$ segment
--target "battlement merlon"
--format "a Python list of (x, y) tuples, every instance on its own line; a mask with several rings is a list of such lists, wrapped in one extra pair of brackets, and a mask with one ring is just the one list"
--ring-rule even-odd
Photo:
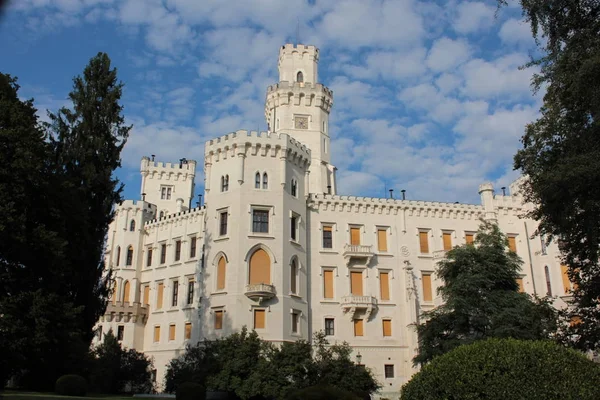
[(141, 162), (141, 166), (140, 170), (142, 173), (147, 172), (162, 172), (173, 173), (184, 172), (193, 176), (195, 176), (195, 172), (197, 163), (195, 160), (185, 159), (180, 160), (180, 162), (170, 163), (172, 162), (166, 162), (152, 161), (148, 156), (143, 156)]
[(312, 45), (307, 45), (299, 44), (295, 45), (291, 44), (285, 44), (280, 49), (278, 67), (280, 77), (279, 81), (297, 81), (298, 73), (301, 73), (303, 82), (318, 83), (318, 71), (319, 49)]
[(268, 121), (270, 121), (270, 114), (272, 109), (279, 106), (296, 105), (314, 106), (321, 108), (329, 114), (333, 105), (333, 91), (322, 84), (318, 83), (314, 84), (310, 83), (305, 83), (282, 81), (277, 84), (269, 85), (267, 89), (265, 104), (265, 115)]
[(139, 200), (124, 200), (116, 206), (116, 210), (139, 210), (144, 212), (148, 212), (154, 214), (156, 213), (156, 205), (150, 203), (145, 201)]

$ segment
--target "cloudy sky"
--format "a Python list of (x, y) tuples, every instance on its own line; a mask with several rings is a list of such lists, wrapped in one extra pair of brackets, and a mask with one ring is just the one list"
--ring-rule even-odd
[(532, 96), (529, 85), (534, 69), (518, 70), (537, 51), (528, 25), (524, 24), (517, 4), (497, 10), (495, 0), (465, 1), (365, 0), (13, 0), (0, 17), (0, 71), (18, 76), (22, 97), (34, 97), (43, 119), (46, 109), (55, 110), (66, 103), (73, 76), (79, 74), (92, 56), (101, 51), (108, 53), (126, 86), (122, 100), (125, 116), (134, 127), (123, 154), (123, 167), (118, 174), (126, 185), (126, 198), (139, 198), (139, 164), (141, 156), (155, 154), (160, 161), (176, 161), (182, 157), (200, 160), (197, 185), (202, 190), (202, 163), (204, 140), (240, 129), (265, 130), (264, 101), (266, 86), (277, 81), (278, 46), (295, 41), (298, 23), (300, 43), (317, 45), (321, 51), (319, 79), (335, 92), (330, 125), (333, 162), (338, 168), (339, 193), (383, 197), (385, 188), (406, 189), (408, 199), (478, 202), (478, 184), (491, 180), (499, 189), (518, 177), (511, 164), (525, 124), (537, 117), (542, 93)]

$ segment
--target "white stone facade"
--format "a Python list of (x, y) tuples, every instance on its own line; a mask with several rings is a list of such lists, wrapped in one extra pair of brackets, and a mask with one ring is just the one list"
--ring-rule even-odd
[(142, 158), (142, 201), (126, 201), (118, 207), (109, 231), (105, 265), (115, 271), (116, 290), (112, 302), (98, 324), (99, 331), (120, 334), (123, 345), (153, 356), (159, 384), (169, 361), (183, 351), (187, 343), (225, 336), (245, 326), (255, 329), (265, 339), (278, 343), (311, 338), (314, 331), (325, 330), (331, 341), (348, 341), (361, 362), (374, 370), (383, 388), (380, 394), (396, 393), (415, 371), (411, 361), (417, 349), (417, 338), (411, 325), (418, 321), (420, 313), (441, 303), (436, 294), (435, 264), (449, 247), (464, 244), (479, 227), (479, 217), (496, 219), (523, 260), (522, 288), (531, 294), (560, 296), (557, 305), (562, 307), (568, 290), (554, 244), (545, 249), (540, 238), (529, 238), (535, 230), (535, 221), (519, 219), (524, 207), (515, 183), (507, 195), (495, 194), (491, 184), (480, 185), (481, 205), (475, 205), (336, 195), (335, 167), (330, 164), (328, 121), (334, 94), (317, 81), (319, 51), (313, 46), (287, 44), (280, 49), (279, 64), (280, 82), (268, 88), (264, 113), (271, 132), (238, 131), (206, 142), (204, 158), (205, 183), (204, 206), (192, 208), (196, 161), (183, 159), (173, 164)]

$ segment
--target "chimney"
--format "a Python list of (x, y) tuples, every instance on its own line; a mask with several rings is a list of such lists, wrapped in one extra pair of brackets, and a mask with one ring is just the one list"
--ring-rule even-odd
[(402, 195), (402, 200), (405, 200), (405, 196), (406, 190), (402, 189), (401, 191)]
[(506, 197), (506, 187), (501, 187), (501, 189), (504, 197), (505, 195)]
[(327, 186), (328, 192), (328, 194), (331, 194), (331, 185), (329, 185)]
[(389, 189), (390, 197), (390, 199), (393, 199), (393, 189)]
[(142, 193), (141, 195), (142, 197), (142, 201), (146, 201), (145, 200), (146, 193)]
[(151, 156), (151, 161), (155, 162), (153, 161), (155, 161), (155, 156), (153, 153)]

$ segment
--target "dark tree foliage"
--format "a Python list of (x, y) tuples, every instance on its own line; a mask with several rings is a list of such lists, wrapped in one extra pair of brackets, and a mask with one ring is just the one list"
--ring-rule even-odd
[[(540, 67), (540, 73), (534, 76), (533, 83), (534, 92), (546, 87), (540, 118), (528, 125), (522, 138), (523, 148), (515, 155), (515, 167), (528, 177), (523, 186), (524, 198), (535, 206), (528, 215), (539, 222), (538, 232), (550, 240), (558, 240), (564, 263), (569, 266), (569, 276), (577, 284), (573, 294), (575, 307), (571, 316), (578, 316), (582, 322), (573, 326), (572, 337), (577, 347), (583, 349), (596, 349), (600, 347), (600, 114), (600, 2), (596, 0), (520, 0), (525, 20), (531, 24), (532, 32), (543, 52), (542, 57), (529, 63)], [(506, 0), (498, 0), (499, 5), (504, 5)]]
[(117, 69), (111, 67), (110, 58), (104, 53), (98, 53), (85, 68), (82, 76), (75, 77), (73, 88), (69, 96), (73, 104), (73, 109), (62, 108), (55, 114), (50, 113), (51, 124), (47, 125), (54, 155), (53, 166), (65, 176), (60, 187), (63, 221), (62, 228), (68, 239), (65, 249), (66, 258), (64, 267), (65, 281), (64, 290), (68, 293), (75, 305), (82, 307), (81, 328), (87, 342), (91, 341), (93, 335), (92, 328), (105, 309), (108, 290), (107, 278), (103, 276), (103, 249), (108, 227), (113, 217), (113, 207), (121, 200), (122, 184), (113, 176), (113, 172), (121, 165), (120, 154), (131, 128), (125, 125), (120, 100), (123, 84), (117, 81)]
[(445, 259), (438, 263), (437, 275), (444, 283), (438, 290), (444, 300), (444, 304), (422, 315), (424, 322), (416, 326), (419, 339), (419, 354), (412, 360), (417, 364), (422, 364), (461, 345), (492, 337), (524, 339), (532, 340), (549, 338), (557, 331), (557, 316), (548, 299), (532, 299), (527, 293), (520, 293), (516, 280), (521, 269), (522, 261), (515, 252), (507, 251), (508, 240), (495, 223), (482, 221), (473, 245), (464, 245), (448, 251)]

